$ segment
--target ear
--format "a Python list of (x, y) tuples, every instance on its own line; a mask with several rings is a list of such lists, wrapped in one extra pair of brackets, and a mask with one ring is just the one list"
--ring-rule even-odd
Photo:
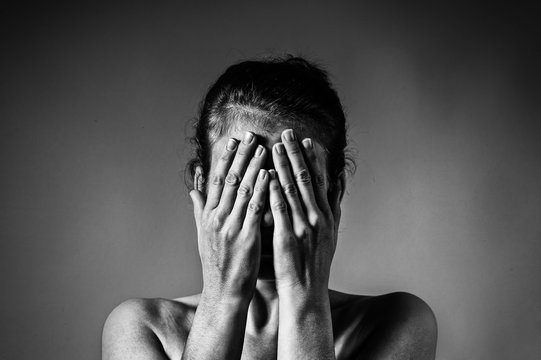
[(346, 186), (346, 178), (344, 172), (342, 172), (337, 179), (336, 184), (331, 190), (328, 195), (329, 195), (329, 202), (333, 216), (334, 220), (334, 231), (337, 240), (338, 234), (337, 236), (341, 217), (341, 202), (343, 198), (345, 192)]
[(341, 172), (336, 182), (336, 185), (331, 188), (328, 195), (329, 201), (330, 206), (335, 219), (335, 221), (339, 222), (341, 214), (340, 206), (345, 192), (346, 186), (346, 178), (344, 172)]
[(203, 172), (202, 168), (199, 164), (195, 169), (194, 182), (194, 189), (200, 191), (198, 192), (204, 193), (204, 184), (205, 180), (203, 176)]
[(346, 189), (346, 176), (344, 172), (342, 171), (339, 176), (337, 183), (337, 187), (339, 192), (339, 202), (341, 203), (342, 200), (344, 196)]
[(341, 172), (339, 175), (335, 185), (330, 191), (329, 195), (330, 199), (332, 199), (330, 202), (331, 206), (339, 205), (341, 202), (344, 196), (346, 188), (346, 177), (344, 172)]
[(205, 197), (203, 191), (203, 185), (204, 179), (202, 173), (202, 166), (196, 166), (193, 182), (194, 189), (190, 191), (189, 195), (191, 197), (194, 208), (194, 216), (196, 224), (197, 229), (199, 232), (200, 224), (200, 220), (201, 214), (205, 205)]

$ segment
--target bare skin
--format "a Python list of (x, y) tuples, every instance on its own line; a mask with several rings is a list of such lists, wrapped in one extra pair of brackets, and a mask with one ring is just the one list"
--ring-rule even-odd
[(434, 359), (437, 333), (435, 318), (431, 310), (423, 301), (410, 294), (396, 293), (374, 297), (345, 294), (328, 289), (329, 272), (337, 240), (341, 201), (345, 185), (343, 176), (332, 189), (326, 172), (326, 160), (321, 147), (315, 140), (306, 138), (301, 141), (290, 128), (277, 135), (270, 135), (245, 122), (214, 144), (211, 170), (205, 196), (198, 175), (195, 180), (196, 189), (190, 193), (193, 201), (203, 273), (203, 293), (173, 300), (157, 299), (130, 300), (119, 305), (107, 319), (103, 334), (103, 359)]

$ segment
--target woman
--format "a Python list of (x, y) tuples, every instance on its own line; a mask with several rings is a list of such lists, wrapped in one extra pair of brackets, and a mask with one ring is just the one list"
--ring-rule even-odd
[(322, 70), (302, 58), (290, 58), (243, 62), (230, 67), (210, 89), (202, 105), (194, 139), (197, 157), (189, 164), (194, 187), (190, 193), (193, 203), (203, 275), (202, 294), (172, 300), (156, 299), (128, 300), (117, 307), (107, 319), (103, 334), (103, 359), (430, 359), (435, 358), (436, 324), (432, 311), (422, 300), (410, 294), (396, 293), (379, 296), (364, 296), (341, 293), (328, 289), (329, 272), (337, 241), (341, 202), (345, 188), (346, 154), (346, 121), (338, 96)]

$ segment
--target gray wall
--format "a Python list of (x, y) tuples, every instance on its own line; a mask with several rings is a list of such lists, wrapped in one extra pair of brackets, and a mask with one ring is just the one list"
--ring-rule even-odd
[(400, 4), (293, 4), (276, 2), (254, 5), (241, 5), (73, 6), (4, 7), (2, 16), (1, 135), (2, 181), (1, 185), (0, 270), (2, 284), (0, 357), (4, 359), (59, 358), (95, 359), (99, 357), (102, 321), (116, 304), (129, 297), (175, 297), (200, 291), (201, 281), (191, 208), (181, 173), (191, 151), (184, 140), (189, 133), (186, 122), (195, 116), (198, 102), (207, 87), (227, 65), (245, 57), (296, 52), (320, 61), (332, 74), (349, 116), (351, 145), (357, 157), (358, 172), (349, 182), (340, 241), (333, 267), (331, 286), (342, 291), (371, 294), (402, 290), (415, 293), (432, 305), (440, 326), (438, 359), (534, 359), (540, 354), (541, 300), (541, 196), (540, 57), (538, 9), (492, 5), (488, 7)]

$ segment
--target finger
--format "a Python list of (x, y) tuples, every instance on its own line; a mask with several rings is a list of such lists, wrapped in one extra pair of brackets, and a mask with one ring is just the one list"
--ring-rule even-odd
[(303, 209), (298, 195), (297, 186), (292, 177), (288, 159), (284, 145), (281, 143), (276, 143), (273, 147), (273, 162), (285, 199), (291, 210), (291, 215), (294, 223), (302, 223), (306, 222), (306, 216)]
[(236, 196), (247, 166), (251, 159), (256, 145), (256, 140), (254, 134), (250, 132), (246, 132), (241, 144), (240, 144), (232, 164), (227, 174), (220, 202), (218, 206), (218, 210), (221, 214), (225, 214), (229, 215), (235, 203)]
[(219, 204), (223, 189), (226, 175), (235, 154), (237, 147), (237, 140), (230, 138), (222, 154), (219, 159), (213, 172), (209, 178), (208, 190), (206, 207), (209, 209), (214, 209)]
[(322, 155), (314, 148), (314, 144), (310, 138), (305, 138), (302, 142), (305, 154), (312, 176), (312, 181), (315, 197), (319, 208), (323, 212), (327, 214), (330, 212), (330, 206), (327, 194), (327, 183), (325, 174), (323, 170), (325, 168)]
[(293, 177), (299, 191), (302, 202), (306, 210), (306, 213), (309, 219), (315, 218), (318, 213), (318, 208), (314, 193), (310, 171), (305, 162), (301, 148), (292, 129), (287, 129), (282, 134), (282, 139), (287, 151), (287, 156), (291, 165)]
[(258, 173), (257, 180), (254, 188), (253, 195), (250, 200), (245, 210), (246, 212), (244, 219), (243, 229), (248, 230), (255, 228), (259, 228), (263, 212), (265, 205), (267, 190), (268, 189), (269, 177), (268, 173), (265, 169), (261, 169)]
[(265, 162), (266, 154), (265, 148), (261, 145), (258, 145), (242, 179), (240, 186), (238, 188), (234, 205), (231, 214), (232, 218), (239, 219), (241, 225), (245, 215), (248, 204), (255, 193), (256, 186), (260, 186), (257, 182), (259, 181), (258, 174), (261, 175), (260, 169), (262, 168)]
[(291, 223), (290, 219), (288, 215), (288, 208), (287, 204), (282, 195), (281, 188), (280, 184), (278, 180), (277, 175), (275, 170), (269, 170), (270, 179), (269, 186), (269, 203), (271, 210), (273, 218), (274, 224), (274, 230), (275, 234), (280, 232), (285, 231), (291, 232)]
[(298, 257), (298, 245), (297, 238), (293, 235), (292, 224), (288, 212), (288, 206), (282, 195), (281, 188), (275, 170), (269, 170), (270, 177), (269, 190), (269, 202), (274, 222), (273, 239), (274, 269), (277, 274), (285, 272), (290, 273), (291, 265), (300, 263)]

